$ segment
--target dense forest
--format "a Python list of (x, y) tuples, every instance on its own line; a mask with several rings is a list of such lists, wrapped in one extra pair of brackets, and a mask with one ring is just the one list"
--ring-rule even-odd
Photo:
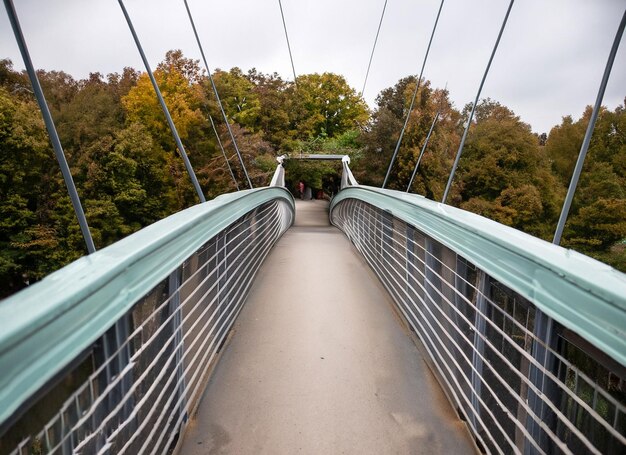
[[(80, 81), (61, 71), (38, 72), (76, 183), (97, 248), (102, 248), (147, 225), (198, 202), (147, 75), (127, 67), (119, 74), (94, 74)], [(372, 111), (340, 75), (328, 73), (300, 75), (295, 85), (279, 76), (234, 68), (229, 71), (215, 70), (214, 79), (253, 185), (268, 185), (279, 154), (305, 152), (350, 154), (354, 173), (359, 183), (380, 186), (403, 123), (417, 79), (410, 75), (380, 93)], [(8, 295), (87, 253), (28, 78), (6, 59), (0, 61), (0, 297)], [(550, 241), (591, 112), (588, 108), (579, 120), (568, 115), (547, 134), (538, 135), (509, 108), (487, 98), (479, 103), (448, 202)], [(626, 271), (626, 112), (623, 106), (601, 111), (561, 245), (582, 252)], [(154, 73), (207, 199), (236, 189), (208, 119), (213, 118), (241, 188), (246, 184), (207, 77), (195, 61), (184, 57), (180, 51), (169, 51)], [(420, 85), (418, 96), (388, 187), (405, 191), (426, 134), (437, 111), (441, 114), (410, 191), (440, 201), (471, 105), (457, 109), (444, 91), (424, 80)], [(294, 190), (300, 180), (329, 194), (336, 189), (338, 167), (328, 164), (287, 163), (288, 186)]]

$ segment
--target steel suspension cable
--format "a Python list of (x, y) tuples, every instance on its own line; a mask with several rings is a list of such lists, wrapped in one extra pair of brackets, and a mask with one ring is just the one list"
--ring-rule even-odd
[(434, 118), (428, 133), (421, 150), (417, 161), (406, 190), (407, 194), (409, 192), (412, 184), (416, 175), (419, 165), (424, 154), (432, 133), (440, 115), (440, 110), (438, 110)]
[(194, 187), (201, 202), (206, 202), (206, 200), (193, 169), (186, 152), (176, 128), (153, 73), (144, 52), (129, 15), (122, 0), (117, 0), (121, 8), (145, 67), (165, 116), (177, 147), (183, 159), (187, 171)]
[(4, 0), (4, 4), (22, 57), (38, 104), (40, 108), (57, 160), (60, 166), (63, 177), (89, 254), (94, 253), (96, 250), (83, 209), (60, 140), (36, 72), (31, 59), (12, 0)]
[(367, 82), (374, 54), (377, 43), (384, 16), (388, 0), (385, 0), (383, 8), (375, 38), (372, 50), (367, 68), (364, 82), (363, 87), (361, 91), (361, 97), (364, 97), (364, 92)]
[(407, 127), (420, 85), (431, 46), (437, 26), (444, 3), (445, 0), (442, 0), (440, 5), (426, 51), (421, 69), (412, 98), (409, 109), (407, 113), (406, 118), (389, 165), (387, 171), (382, 187), (385, 188), (400, 147), (406, 128)]
[(216, 138), (224, 158), (230, 174), (235, 184), (238, 191), (240, 190), (237, 180), (231, 167), (224, 148), (211, 115), (209, 113), (209, 119)]
[(601, 106), (604, 94), (620, 42), (622, 38), (626, 24), (626, 9), (617, 30), (617, 31), (608, 59), (598, 92), (595, 104), (588, 125), (575, 167), (573, 175), (568, 190), (553, 239), (554, 244), (560, 244), (563, 231), (582, 169)]
[(278, 0), (284, 30), (287, 44), (291, 63), (294, 79), (294, 83), (297, 89), (297, 78), (291, 49), (284, 14), (281, 0)]
[(443, 108), (443, 102), (445, 93), (447, 93), (447, 83), (446, 83), (439, 105), (438, 109), (432, 123), (424, 143), (419, 155), (413, 172), (409, 182), (407, 186), (406, 192), (409, 192), (412, 184), (415, 177), (422, 158), (428, 145), (431, 135), (439, 118)]
[(232, 142), (236, 152), (246, 178), (248, 185), (252, 190), (253, 186), (245, 166), (242, 156), (238, 147), (231, 127), (224, 109), (211, 72), (206, 59), (202, 44), (199, 38), (193, 17), (188, 4), (187, 0), (184, 0), (184, 2), (192, 28), (206, 69), (208, 74), (209, 79), (224, 121), (226, 125)]
[(511, 0), (508, 7), (502, 24), (496, 41), (482, 79), (472, 107), (470, 115), (460, 143), (452, 169), (446, 186), (442, 200), (444, 204), (449, 193), (456, 169), (458, 165), (462, 152), (475, 111), (483, 87), (488, 73), (497, 49), (507, 22), (514, 0)]

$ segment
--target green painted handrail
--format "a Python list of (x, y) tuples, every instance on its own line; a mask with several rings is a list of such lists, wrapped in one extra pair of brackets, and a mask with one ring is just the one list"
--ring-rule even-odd
[(399, 219), (413, 226), (454, 251), (500, 282), (529, 300), (545, 313), (566, 327), (574, 331), (626, 367), (626, 275), (605, 264), (573, 251), (555, 245), (470, 212), (432, 201), (418, 195), (370, 187), (359, 186), (343, 189), (331, 202), (331, 222), (333, 208), (342, 201), (349, 199), (357, 199), (389, 212)]
[(222, 195), (211, 201), (194, 206), (151, 225), (108, 247), (74, 262), (0, 303), (0, 424), (9, 418), (20, 406), (99, 338), (140, 299), (151, 290), (205, 243), (241, 217), (260, 205), (273, 200), (283, 200), (295, 212), (295, 203), (290, 193), (283, 187), (268, 187)]

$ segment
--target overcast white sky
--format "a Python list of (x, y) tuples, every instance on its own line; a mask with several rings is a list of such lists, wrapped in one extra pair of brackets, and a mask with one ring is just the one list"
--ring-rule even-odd
[[(625, 0), (518, 0), (514, 6), (484, 89), (482, 97), (491, 97), (510, 107), (538, 132), (547, 132), (567, 114), (579, 117), (586, 105), (593, 104), (612, 42), (626, 4)], [(36, 68), (63, 70), (78, 78), (84, 77), (90, 72), (119, 72), (124, 66), (143, 67), (116, 0), (14, 0)], [(297, 74), (329, 71), (342, 74), (357, 91), (361, 88), (384, 0), (282, 0)], [(277, 72), (291, 81), (292, 75), (277, 0), (189, 0), (211, 69), (238, 66), (244, 70), (254, 67), (264, 72)], [(473, 100), (509, 0), (446, 0), (424, 75), (438, 88), (447, 84), (452, 99), (458, 108)], [(380, 90), (393, 85), (402, 77), (419, 72), (440, 0), (389, 0), (365, 95), (371, 107)], [(200, 58), (182, 0), (125, 0), (152, 67), (162, 60), (167, 49), (181, 49), (189, 57)], [(626, 96), (626, 44), (622, 42), (603, 103), (613, 110)], [(0, 7), (0, 57), (11, 57), (17, 69), (23, 66), (4, 8)]]

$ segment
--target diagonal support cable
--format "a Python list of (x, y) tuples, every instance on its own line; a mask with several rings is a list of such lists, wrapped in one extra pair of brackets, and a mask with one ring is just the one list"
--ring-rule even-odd
[(361, 97), (364, 97), (364, 92), (367, 82), (371, 66), (375, 50), (377, 43), (384, 16), (388, 0), (385, 0), (380, 20), (376, 34), (372, 50), (367, 68), (364, 82), (363, 87), (361, 91)]
[(412, 184), (417, 172), (419, 165), (427, 147), (432, 133), (439, 118), (443, 108), (443, 104), (444, 96), (447, 92), (447, 82), (440, 100), (439, 106), (430, 128), (420, 153), (413, 172), (406, 190), (407, 194), (409, 192)]
[(224, 121), (227, 127), (231, 139), (249, 186), (251, 190), (253, 187), (244, 163), (242, 156), (238, 147), (228, 119), (224, 109), (211, 72), (209, 68), (201, 42), (199, 38), (193, 17), (188, 4), (187, 0), (184, 0), (184, 2), (197, 43), (213, 90)]
[(26, 68), (36, 99), (38, 103), (58, 162), (82, 233), (89, 254), (94, 253), (96, 250), (82, 206), (66, 159), (64, 153), (57, 131), (30, 56), (12, 0), (4, 0), (4, 4)]
[(282, 4), (281, 0), (278, 0), (284, 30), (287, 44), (291, 63), (294, 79), (294, 83), (297, 89), (297, 78), (294, 63), (288, 35)]
[(393, 164), (395, 161), (410, 117), (416, 98), (418, 92), (429, 53), (436, 29), (445, 0), (442, 0), (440, 5), (426, 51), (421, 69), (417, 82), (415, 90), (413, 94), (410, 106), (402, 129), (389, 165), (387, 171), (382, 187), (385, 188), (390, 175)]
[(430, 139), (432, 133), (440, 115), (441, 110), (438, 110), (434, 118), (420, 153), (413, 172), (409, 182), (407, 186), (406, 192), (409, 193), (410, 189), (415, 177), (420, 163)]
[(149, 77), (151, 81), (162, 109), (166, 117), (167, 122), (172, 133), (175, 142), (183, 159), (184, 163), (193, 185), (201, 202), (206, 202), (206, 200), (193, 169), (169, 111), (157, 83), (144, 52), (129, 15), (122, 0), (118, 1), (128, 25)]
[(606, 87), (623, 33), (626, 26), (626, 9), (619, 25), (608, 59), (592, 113), (575, 167), (575, 168), (557, 226), (552, 243), (559, 245), (560, 243), (563, 231), (582, 169), (601, 106)]
[(511, 0), (508, 7), (496, 41), (486, 68), (473, 104), (472, 109), (457, 152), (456, 156), (444, 193), (441, 203), (445, 203), (450, 190), (454, 175), (460, 159), (462, 152), (475, 111), (483, 87), (488, 73), (494, 57), (507, 22), (514, 2), (514, 0)]
[(230, 174), (235, 184), (238, 191), (240, 190), (237, 180), (231, 167), (224, 148), (211, 115), (209, 114), (209, 118), (211, 125), (219, 146), (223, 155)]

